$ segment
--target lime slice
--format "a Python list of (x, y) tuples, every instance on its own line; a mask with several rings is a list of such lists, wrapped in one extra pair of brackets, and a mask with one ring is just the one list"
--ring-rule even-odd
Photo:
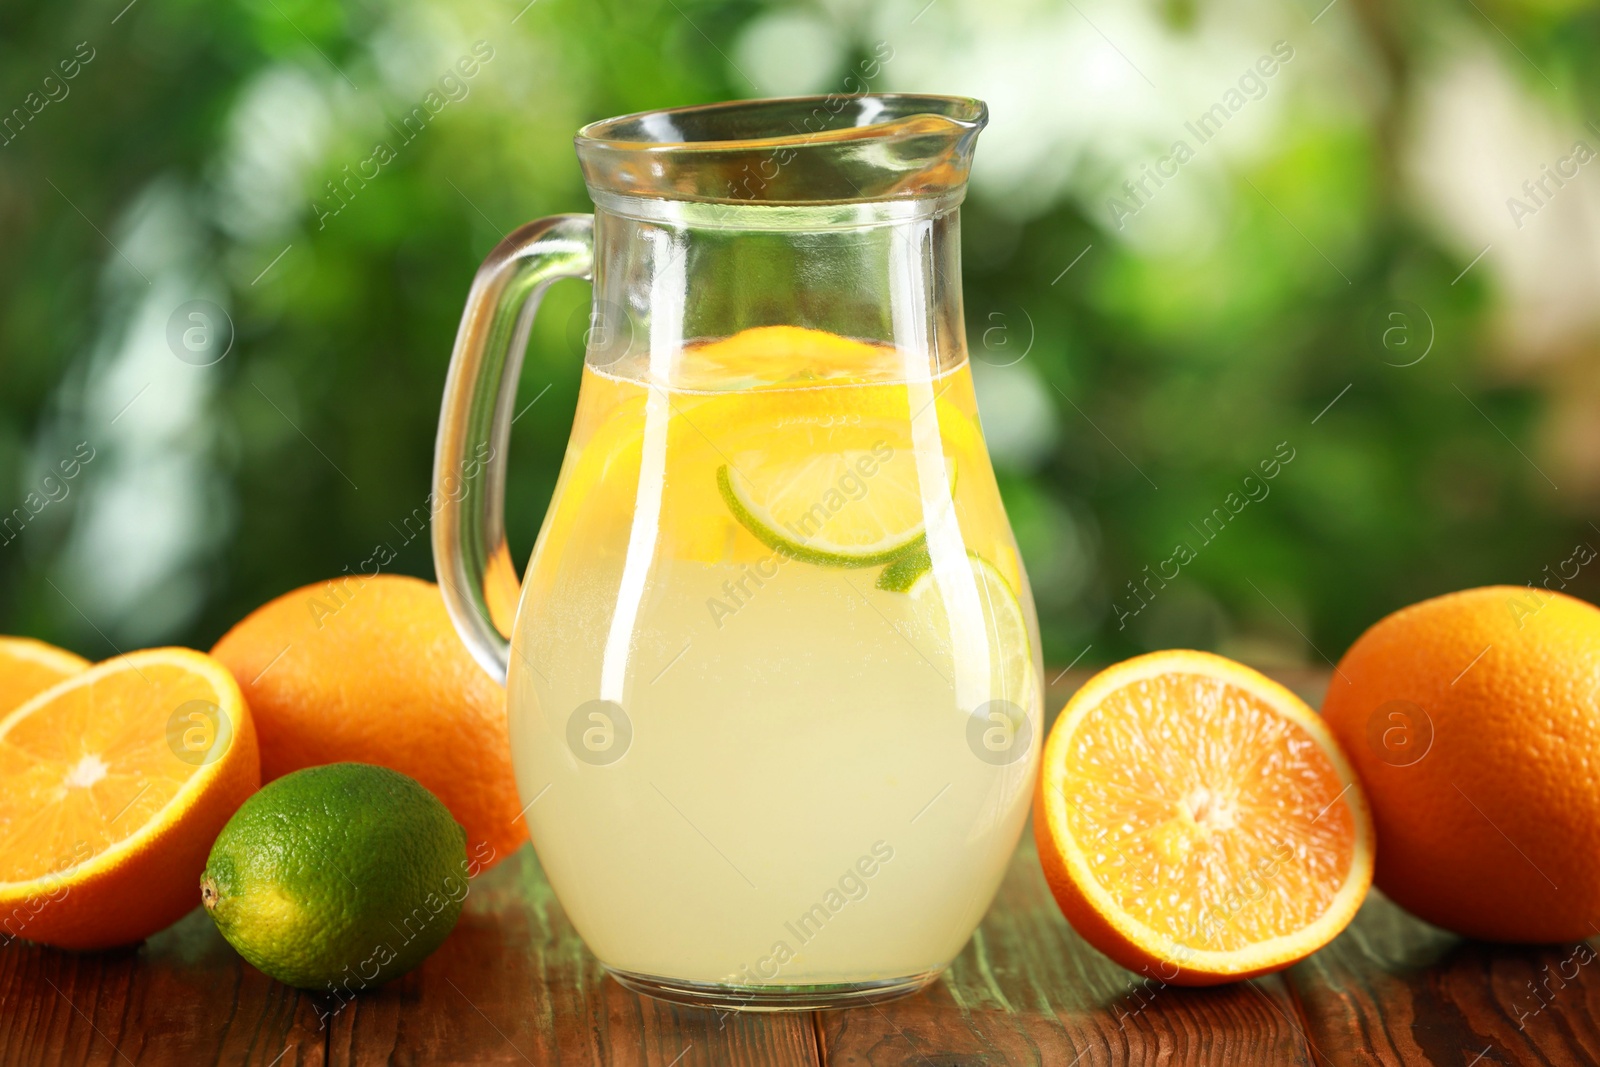
[[(730, 512), (755, 537), (773, 549), (805, 562), (838, 567), (866, 567), (892, 561), (924, 540), (924, 506), (915, 458), (909, 449), (894, 450), (882, 448), (811, 453), (801, 458), (770, 454), (745, 454), (738, 465), (722, 465), (717, 472), (718, 488)], [(944, 458), (954, 491), (955, 466), (953, 457)]]
[[(976, 587), (984, 635), (993, 654), (991, 688), (994, 698), (1009, 700), (1025, 710), (1032, 699), (1033, 681), (1030, 632), (1021, 603), (997, 567), (970, 551), (967, 557)], [(878, 588), (889, 589), (917, 570), (904, 588), (915, 606), (915, 614), (934, 634), (954, 636), (939, 585), (925, 549), (918, 548), (892, 564), (879, 579)], [(890, 572), (899, 572), (893, 579)]]
[(924, 544), (919, 544), (909, 549), (887, 565), (875, 584), (877, 588), (887, 591), (905, 593), (931, 568), (931, 559)]

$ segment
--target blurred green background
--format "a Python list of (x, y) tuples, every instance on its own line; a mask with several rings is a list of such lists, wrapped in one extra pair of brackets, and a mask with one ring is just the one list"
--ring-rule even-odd
[[(616, 113), (731, 98), (856, 90), (865, 59), (885, 56), (870, 88), (978, 95), (992, 106), (962, 221), (967, 320), (986, 430), (1039, 605), (1049, 660), (1092, 664), (1171, 644), (1215, 648), (1263, 665), (1321, 662), (1393, 607), (1465, 585), (1541, 583), (1596, 598), (1600, 534), (1600, 186), (1596, 10), (1579, 2), (1047, 2), (826, 0), (818, 3), (409, 0), (386, 4), (269, 0), (115, 0), (79, 5), (8, 3), (0, 15), (0, 631), (32, 634), (98, 657), (152, 642), (207, 646), (241, 615), (285, 589), (353, 569), (387, 541), (398, 572), (432, 576), (429, 546), (404, 520), (423, 505), (445, 366), (472, 271), (505, 231), (534, 216), (589, 209), (570, 141), (578, 125)], [(520, 395), (541, 400), (515, 427), (509, 526), (518, 559), (526, 557), (553, 485), (574, 405), (589, 289), (571, 281), (554, 289), (537, 321)], [(397, 148), (345, 204), (328, 187), (371, 158), (379, 140)], [(410, 141), (395, 127), (433, 92), (441, 105)], [(1194, 552), (1165, 587), (1144, 584), (1184, 543)], [(473, 77), (443, 81), (460, 58), (488, 51)], [(1244, 479), (1289, 454), (1270, 481)]]

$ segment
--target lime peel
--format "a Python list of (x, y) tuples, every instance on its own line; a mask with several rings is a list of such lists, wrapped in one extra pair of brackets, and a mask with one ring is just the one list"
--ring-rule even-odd
[(808, 534), (797, 528), (791, 531), (799, 536), (787, 535), (779, 530), (777, 521), (770, 517), (757, 514), (760, 507), (736, 486), (729, 465), (721, 465), (716, 473), (720, 493), (729, 510), (745, 529), (770, 548), (801, 561), (826, 566), (858, 568), (879, 565), (898, 558), (912, 548), (925, 543), (925, 533), (920, 515), (915, 525), (907, 530), (901, 539), (891, 541), (885, 546), (859, 551), (843, 551), (836, 548), (821, 548), (814, 546), (822, 526)]
[(466, 856), (464, 831), (436, 797), (412, 778), (386, 768), (356, 762), (305, 768), (271, 782), (244, 803), (217, 837), (201, 881), (201, 902), (226, 940), (250, 963), (288, 986), (348, 994), (382, 984), (416, 967), (444, 941), (459, 916), (473, 869)]
[[(983, 614), (983, 633), (1000, 656), (993, 661), (992, 692), (999, 698), (1011, 701), (1025, 710), (1031, 703), (1036, 690), (1030, 634), (1025, 612), (1015, 590), (995, 565), (970, 549), (966, 554), (979, 595), (979, 604)], [(923, 549), (908, 553), (885, 570), (878, 582), (878, 588), (894, 592), (903, 592), (923, 604), (917, 610), (936, 633), (951, 634), (950, 624), (927, 552)]]
[[(746, 471), (731, 462), (718, 468), (716, 479), (724, 504), (743, 527), (765, 545), (792, 558), (822, 566), (857, 568), (888, 563), (925, 545), (926, 509), (950, 504), (957, 488), (958, 469), (954, 456), (944, 455), (950, 497), (943, 501), (925, 502), (919, 489), (919, 466), (903, 462), (890, 467), (897, 453), (881, 439), (870, 448), (820, 452), (783, 464), (764, 481), (767, 486), (779, 488), (762, 501)], [(843, 493), (850, 478), (862, 489), (860, 495)], [(786, 504), (794, 515), (781, 515)], [(799, 501), (785, 500), (785, 490)]]
[(908, 592), (920, 577), (931, 570), (931, 559), (924, 543), (911, 547), (887, 565), (875, 584), (877, 588), (887, 591), (903, 593)]

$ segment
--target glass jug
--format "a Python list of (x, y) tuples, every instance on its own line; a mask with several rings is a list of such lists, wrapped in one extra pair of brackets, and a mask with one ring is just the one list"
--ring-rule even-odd
[[(452, 357), (436, 449), (434, 551), (440, 586), (459, 634), (481, 664), (507, 685), (512, 754), (528, 827), (545, 873), (578, 934), (620, 984), (674, 1001), (749, 1010), (846, 1006), (909, 993), (934, 980), (962, 948), (993, 898), (1025, 821), (1038, 761), (1043, 683), (1033, 602), (988, 459), (968, 368), (959, 277), (958, 208), (986, 108), (978, 100), (912, 95), (862, 95), (752, 101), (638, 114), (585, 126), (575, 141), (596, 214), (559, 216), (524, 225), (491, 253), (474, 280)], [(593, 311), (576, 417), (557, 485), (520, 589), (503, 534), (504, 462), (522, 353), (542, 289), (565, 276), (593, 279)]]

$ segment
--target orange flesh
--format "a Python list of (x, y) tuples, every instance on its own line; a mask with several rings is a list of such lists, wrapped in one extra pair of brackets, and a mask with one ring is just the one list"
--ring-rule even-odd
[(47, 665), (26, 661), (10, 661), (4, 664), (4, 676), (0, 680), (0, 715), (6, 714), (39, 693), (69, 676)]
[(0, 638), (0, 717), (4, 716), (44, 690), (88, 667), (87, 662), (69, 653), (21, 639)]
[[(172, 799), (201, 766), (176, 757), (168, 742), (168, 719), (190, 700), (216, 705), (220, 697), (209, 679), (176, 665), (153, 663), (108, 674), (96, 681), (62, 693), (0, 733), (0, 882), (25, 881), (70, 868), (137, 832)], [(182, 747), (185, 730), (198, 730), (190, 742), (210, 743), (206, 720), (179, 716), (173, 743)]]
[(1113, 692), (1083, 715), (1072, 732), (1061, 782), (1068, 828), (1092, 875), (1125, 914), (1177, 944), (1202, 951), (1229, 951), (1302, 930), (1324, 913), (1346, 881), (1354, 858), (1356, 826), (1349, 806), (1337, 801), (1346, 787), (1316, 739), (1254, 694), (1219, 679), (1192, 673), (1172, 673), (1137, 681)]

